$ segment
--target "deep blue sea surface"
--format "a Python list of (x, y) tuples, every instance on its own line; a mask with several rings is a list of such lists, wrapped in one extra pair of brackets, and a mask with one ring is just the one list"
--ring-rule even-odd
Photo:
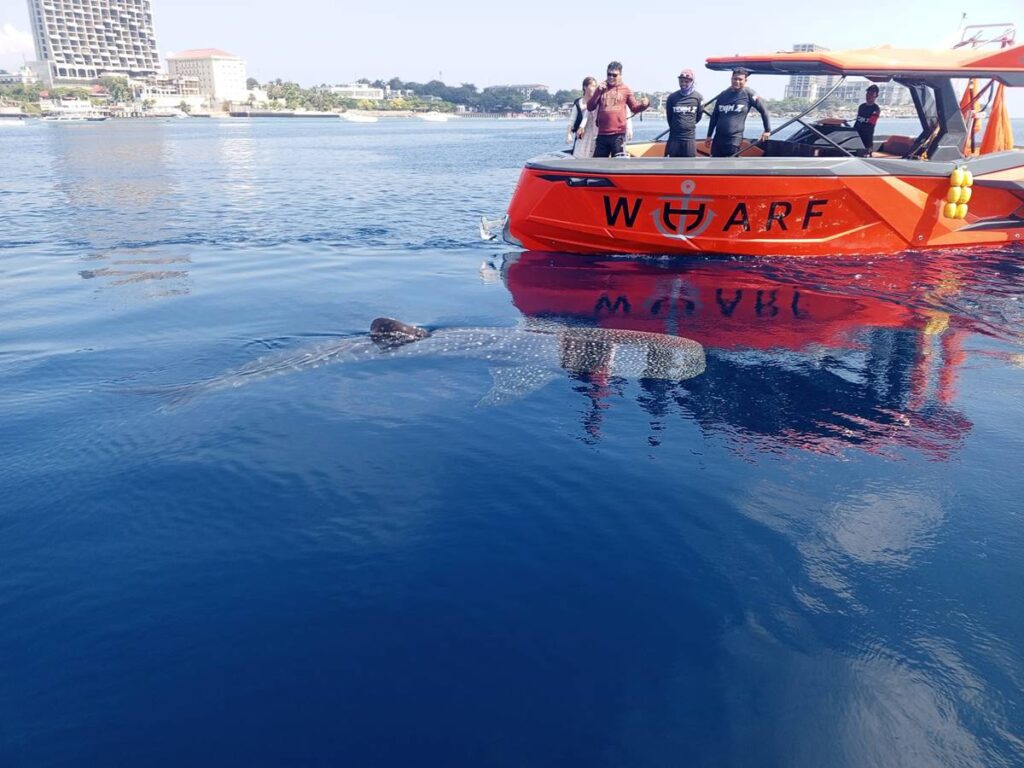
[[(518, 252), (478, 239), (477, 218), (502, 214), (525, 158), (561, 143), (563, 123), (461, 120), (439, 125), (401, 119), (368, 125), (311, 120), (36, 123), (0, 132), (0, 766), (690, 766), (783, 767), (1024, 766), (1024, 248), (835, 261), (619, 259)], [(430, 328), (438, 340), (462, 327), (484, 327), (481, 343), (540, 328), (558, 363), (542, 377), (536, 359), (436, 354), (346, 357), (382, 314)], [(622, 346), (573, 336), (583, 326), (672, 334), (701, 344), (704, 370), (681, 380), (652, 378), (626, 361)], [(659, 343), (650, 345), (647, 364), (666, 359)]]

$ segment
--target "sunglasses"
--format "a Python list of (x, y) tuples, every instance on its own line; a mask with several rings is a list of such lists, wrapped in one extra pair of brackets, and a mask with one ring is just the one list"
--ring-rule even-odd
[(678, 79), (681, 80), (686, 80), (688, 81), (693, 79), (693, 78), (686, 76), (679, 76)]
[(621, 74), (617, 72), (608, 72), (606, 73), (608, 77), (617, 77)]

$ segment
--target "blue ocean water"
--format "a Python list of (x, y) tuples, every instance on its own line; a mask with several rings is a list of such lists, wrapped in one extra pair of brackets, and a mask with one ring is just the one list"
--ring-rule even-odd
[[(370, 125), (315, 120), (119, 122), (3, 128), (0, 151), (0, 765), (1017, 766), (1024, 764), (1024, 527), (1020, 459), (1024, 445), (1024, 248), (835, 261), (627, 259), (519, 252), (478, 240), (477, 218), (502, 213), (525, 159), (562, 141), (562, 123), (462, 120), (441, 124), (395, 120)], [(444, 332), (462, 327), (555, 329), (563, 366), (546, 385), (496, 407), (487, 403), (495, 363), (483, 356), (304, 360), (304, 350), (347, 348), (382, 314)], [(579, 325), (668, 333), (702, 344), (705, 371), (679, 382), (624, 375), (610, 344), (579, 351), (568, 342)]]

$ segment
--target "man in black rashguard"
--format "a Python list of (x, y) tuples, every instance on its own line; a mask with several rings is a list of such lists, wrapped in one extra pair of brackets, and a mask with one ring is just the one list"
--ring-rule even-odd
[(695, 126), (702, 118), (702, 95), (694, 90), (694, 77), (692, 69), (683, 69), (678, 76), (679, 89), (668, 97), (666, 104), (666, 114), (669, 127), (669, 136), (665, 151), (665, 157), (695, 157), (696, 153)]
[(737, 153), (740, 149), (744, 127), (749, 111), (753, 108), (761, 114), (763, 129), (760, 140), (768, 140), (771, 130), (769, 116), (760, 98), (750, 89), (746, 87), (748, 71), (741, 68), (732, 72), (731, 87), (723, 91), (717, 98), (714, 110), (711, 115), (705, 146), (710, 148), (713, 157), (729, 157)]
[(873, 84), (866, 89), (865, 102), (859, 106), (855, 123), (855, 127), (865, 147), (869, 153), (872, 151), (874, 142), (873, 137), (876, 124), (880, 115), (880, 107), (875, 103), (879, 93), (879, 85)]

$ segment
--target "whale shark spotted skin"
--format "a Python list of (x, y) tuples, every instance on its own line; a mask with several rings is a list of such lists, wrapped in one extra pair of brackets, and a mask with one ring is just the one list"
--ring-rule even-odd
[(540, 389), (566, 372), (573, 374), (596, 374), (634, 379), (685, 380), (705, 372), (704, 347), (690, 339), (647, 332), (545, 323), (521, 328), (473, 327), (428, 330), (380, 317), (372, 324), (370, 336), (350, 337), (298, 351), (262, 357), (242, 367), (219, 376), (163, 390), (179, 405), (200, 395), (234, 388), (273, 376), (331, 364), (355, 364), (390, 359), (419, 358), (467, 358), (487, 361), (495, 384), (479, 405), (499, 405), (509, 403)]

